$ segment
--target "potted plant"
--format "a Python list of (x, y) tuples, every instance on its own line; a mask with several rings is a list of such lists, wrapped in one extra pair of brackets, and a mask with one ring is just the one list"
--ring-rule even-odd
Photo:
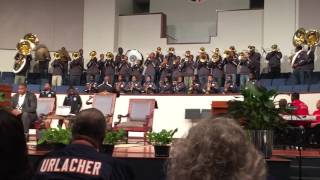
[(105, 135), (102, 147), (102, 151), (108, 154), (112, 155), (114, 148), (115, 144), (124, 139), (126, 135), (126, 132), (122, 129), (118, 130), (120, 131), (110, 131), (105, 133)]
[(168, 157), (169, 155), (170, 149), (170, 145), (172, 141), (173, 137), (173, 135), (178, 131), (177, 127), (176, 129), (167, 131), (168, 130), (163, 129), (163, 130), (157, 133), (155, 132), (148, 132), (147, 134), (148, 142), (154, 146), (155, 156), (158, 157)]
[(264, 154), (266, 158), (270, 158), (272, 154), (273, 142), (273, 131), (277, 128), (283, 128), (285, 125), (285, 123), (280, 116), (280, 110), (275, 107), (274, 100), (278, 94), (275, 90), (267, 90), (266, 88), (252, 84), (250, 84), (245, 88), (240, 91), (243, 97), (243, 101), (239, 101), (237, 100), (228, 102), (228, 113), (232, 116), (247, 130), (249, 138), (256, 147), (258, 149)]
[(40, 133), (40, 138), (38, 141), (37, 145), (37, 149), (44, 150), (53, 150), (58, 149), (64, 147), (68, 144), (70, 143), (71, 137), (71, 133), (70, 129), (63, 129), (59, 127), (60, 128), (51, 128), (44, 130), (43, 129)]

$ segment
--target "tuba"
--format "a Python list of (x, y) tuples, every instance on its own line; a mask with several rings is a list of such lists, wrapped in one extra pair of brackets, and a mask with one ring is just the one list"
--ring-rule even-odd
[(295, 46), (304, 45), (306, 42), (306, 30), (303, 28), (299, 28), (294, 34), (292, 41), (293, 45)]
[(306, 42), (309, 47), (314, 47), (319, 45), (320, 43), (320, 34), (318, 30), (310, 30), (306, 31), (306, 36), (305, 34), (306, 40)]
[(127, 58), (128, 56), (129, 63), (132, 65), (130, 66), (138, 65), (142, 65), (143, 63), (143, 57), (142, 52), (141, 54), (138, 50), (134, 49), (132, 50), (128, 50), (126, 53)]
[(13, 67), (13, 72), (16, 74), (23, 70), (27, 62), (25, 61), (27, 61), (26, 57), (31, 54), (32, 48), (32, 43), (30, 41), (26, 40), (21, 40), (17, 45), (17, 47), (16, 47), (19, 53), (20, 54), (19, 59), (16, 60)]

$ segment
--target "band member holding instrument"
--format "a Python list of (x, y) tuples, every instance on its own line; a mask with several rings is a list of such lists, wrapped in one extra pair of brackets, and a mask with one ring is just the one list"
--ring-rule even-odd
[[(15, 72), (15, 75), (14, 84), (18, 84), (25, 83), (26, 81), (26, 77), (30, 67), (30, 63), (32, 59), (31, 50), (31, 46), (30, 42), (26, 41), (24, 41), (17, 44), (18, 53), (15, 55), (14, 60), (15, 60), (14, 65), (14, 69), (18, 68), (16, 69), (22, 68), (19, 72)], [(26, 61), (24, 67), (19, 67), (23, 65), (23, 61)]]
[(118, 78), (117, 82), (115, 84), (116, 91), (120, 93), (120, 94), (124, 94), (126, 91), (126, 83), (123, 79), (121, 75), (119, 75)]
[(308, 57), (308, 61), (305, 69), (305, 76), (306, 82), (307, 84), (311, 84), (312, 82), (312, 73), (314, 69), (315, 52), (315, 47), (313, 47), (309, 46), (308, 49), (307, 53)]
[(142, 62), (142, 60), (136, 60), (134, 65), (131, 68), (131, 76), (135, 76), (136, 77), (138, 81), (142, 82), (143, 76), (142, 78), (142, 74), (144, 70), (144, 68)]
[(97, 85), (97, 81), (96, 83), (95, 78), (92, 74), (89, 78), (89, 81), (86, 83), (84, 92), (89, 93), (94, 93), (98, 92)]
[(61, 56), (59, 52), (54, 52), (54, 59), (52, 63), (51, 62), (52, 72), (52, 86), (61, 86), (62, 84), (62, 79), (64, 71), (64, 67), (63, 63), (61, 59)]
[(164, 57), (163, 53), (162, 55), (162, 51), (161, 47), (157, 47), (155, 56), (161, 63), (163, 61)]
[(170, 81), (169, 77), (164, 77), (164, 79), (159, 82), (159, 90), (161, 94), (172, 94), (173, 90), (172, 83)]
[(154, 94), (156, 92), (157, 88), (154, 82), (152, 81), (151, 76), (146, 76), (145, 83), (143, 85), (144, 92), (147, 94)]
[(184, 82), (187, 88), (189, 89), (192, 83), (192, 79), (195, 74), (195, 70), (196, 66), (195, 65), (194, 58), (190, 51), (189, 50), (185, 52), (185, 58), (182, 59), (181, 66), (181, 70), (184, 77)]
[(114, 60), (115, 66), (119, 66), (122, 61), (123, 60), (125, 55), (123, 53), (123, 49), (124, 48), (120, 47), (119, 46), (118, 51), (117, 55), (116, 55)]
[(192, 78), (192, 82), (189, 88), (188, 89), (188, 94), (202, 94), (202, 89), (200, 84), (197, 78), (198, 77), (194, 75)]
[(126, 91), (133, 94), (140, 94), (143, 90), (143, 88), (140, 81), (137, 81), (139, 80), (135, 77), (137, 76), (133, 76), (132, 75), (131, 80), (127, 85)]
[(231, 74), (228, 74), (226, 77), (224, 88), (224, 93), (226, 93), (230, 92), (235, 93), (236, 91), (236, 83)]
[(297, 45), (299, 46), (296, 46), (296, 52), (292, 59), (291, 65), (292, 65), (293, 70), (293, 74), (292, 74), (294, 79), (294, 83), (297, 84), (304, 84), (305, 82), (305, 75), (304, 77), (305, 71), (308, 67), (307, 65), (308, 61), (308, 57), (307, 52), (303, 50), (301, 45)]
[(13, 108), (12, 113), (17, 116), (22, 118), (21, 119), (23, 124), (24, 129), (24, 133), (27, 134), (32, 125), (33, 122), (36, 121), (37, 117), (36, 111), (37, 107), (37, 99), (35, 95), (27, 90), (27, 85), (23, 83), (18, 85), (18, 91), (19, 92), (12, 96), (11, 103), (11, 107)]
[(245, 87), (249, 79), (249, 75), (250, 71), (249, 68), (249, 64), (248, 55), (244, 52), (240, 52), (239, 55), (239, 63), (237, 67), (237, 74), (241, 75), (240, 76), (240, 87), (243, 88)]
[(104, 70), (104, 76), (109, 76), (112, 83), (113, 84), (115, 80), (114, 77), (115, 79), (115, 69), (114, 56), (111, 52), (107, 52), (106, 55), (106, 59), (104, 64), (103, 64), (105, 72)]
[(68, 90), (67, 91), (67, 95), (64, 100), (63, 105), (64, 106), (70, 106), (71, 108), (71, 112), (69, 113), (76, 114), (80, 111), (80, 110), (82, 106), (82, 102), (81, 98), (79, 94), (74, 87), (70, 86)]
[(172, 66), (173, 63), (176, 58), (175, 52), (175, 48), (171, 47), (169, 47), (168, 52), (168, 54), (164, 57), (167, 59), (169, 66)]
[(183, 75), (182, 73), (181, 58), (180, 56), (176, 56), (176, 58), (173, 63), (172, 66), (172, 79), (173, 81), (177, 81), (177, 79), (178, 77)]
[(261, 58), (261, 54), (257, 52), (256, 51), (255, 46), (251, 45), (248, 46), (249, 51), (248, 56), (249, 54), (248, 59), (249, 59), (251, 72), (253, 72), (254, 73), (256, 78), (259, 79), (260, 79), (260, 68)]
[(279, 46), (275, 44), (271, 46), (271, 52), (269, 52), (266, 56), (266, 60), (268, 61), (269, 71), (270, 69), (269, 76), (272, 79), (281, 77), (280, 76), (281, 68), (281, 64), (282, 54), (279, 50), (278, 47)]
[(181, 76), (179, 76), (177, 81), (174, 81), (173, 84), (173, 90), (175, 94), (185, 94), (186, 92), (186, 87), (183, 81), (183, 77)]
[(35, 61), (38, 61), (40, 77), (42, 82), (41, 83), (48, 81), (48, 74), (49, 62), (51, 61), (51, 57), (48, 48), (44, 45), (38, 45), (35, 50)]
[(97, 54), (96, 51), (91, 51), (89, 54), (90, 58), (89, 62), (87, 64), (87, 68), (86, 81), (88, 82), (90, 81), (90, 77), (93, 76), (96, 83), (98, 83), (99, 79), (100, 72), (99, 65), (98, 61), (96, 57)]
[(170, 77), (171, 79), (171, 72), (172, 72), (171, 68), (168, 63), (168, 59), (166, 58), (165, 57), (162, 63), (161, 63), (159, 67), (160, 73), (160, 81), (163, 81), (165, 77)]
[(219, 50), (217, 47), (216, 49), (212, 56), (212, 60), (209, 62), (208, 66), (210, 69), (211, 73), (210, 73), (214, 78), (217, 83), (216, 85), (217, 87), (221, 87), (224, 85), (222, 84), (224, 75), (223, 66), (224, 66), (222, 58), (220, 54), (219, 55)]
[(70, 57), (68, 52), (65, 47), (62, 47), (60, 51), (59, 49), (59, 53), (61, 57), (61, 63), (63, 66), (63, 83), (66, 84), (68, 77), (69, 70), (68, 68), (68, 64), (71, 60), (71, 57)]
[(219, 92), (219, 87), (217, 81), (215, 81), (215, 79), (213, 75), (209, 75), (208, 77), (208, 81), (204, 89), (203, 90), (204, 93), (207, 94), (214, 94)]
[(201, 47), (199, 53), (200, 53), (196, 58), (197, 73), (198, 75), (199, 81), (201, 85), (201, 87), (204, 87), (207, 81), (207, 78), (210, 73), (210, 70), (208, 64), (209, 59), (209, 55), (205, 52), (205, 48)]
[(103, 53), (99, 55), (99, 59), (98, 62), (100, 74), (99, 77), (99, 82), (97, 83), (102, 83), (103, 81), (103, 77), (104, 79), (106, 69), (105, 64), (106, 62), (104, 54)]
[(73, 86), (78, 86), (80, 85), (81, 77), (83, 70), (83, 62), (82, 60), (79, 52), (74, 52), (72, 55), (73, 59), (70, 63), (70, 85)]
[[(156, 60), (157, 58), (156, 63), (157, 61), (159, 66), (163, 61), (164, 57), (164, 55), (162, 54), (162, 50), (161, 47), (157, 47), (155, 55)], [(160, 70), (158, 65), (156, 68), (155, 81), (156, 85), (160, 85), (158, 84), (160, 80), (160, 74), (161, 76)]]
[(131, 70), (131, 66), (128, 61), (128, 57), (126, 56), (122, 56), (123, 58), (120, 63), (117, 67), (117, 70), (116, 71), (118, 76), (121, 75), (123, 79), (124, 79), (126, 83), (129, 82), (130, 78)]
[(145, 67), (145, 77), (149, 76), (151, 77), (151, 81), (154, 82), (155, 82), (156, 76), (157, 71), (159, 71), (160, 60), (157, 58), (156, 57), (155, 53), (153, 52), (149, 54), (149, 56), (144, 63)]
[(235, 82), (236, 82), (236, 77), (238, 62), (238, 58), (236, 54), (235, 55), (235, 50), (225, 50), (224, 54), (224, 58), (223, 62), (224, 68), (225, 79), (227, 79), (228, 76), (231, 75), (232, 81)]

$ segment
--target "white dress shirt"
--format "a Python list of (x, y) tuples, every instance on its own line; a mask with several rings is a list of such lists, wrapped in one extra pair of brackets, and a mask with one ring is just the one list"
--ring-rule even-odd
[(23, 102), (24, 104), (26, 94), (22, 94), (24, 95), (19, 95), (17, 107), (17, 109), (21, 110), (22, 108)]

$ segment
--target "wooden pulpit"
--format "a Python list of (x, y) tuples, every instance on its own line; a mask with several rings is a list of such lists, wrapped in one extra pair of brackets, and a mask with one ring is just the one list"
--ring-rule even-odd
[(227, 114), (228, 110), (228, 101), (212, 101), (211, 110), (212, 108), (212, 115), (214, 116), (223, 115)]

